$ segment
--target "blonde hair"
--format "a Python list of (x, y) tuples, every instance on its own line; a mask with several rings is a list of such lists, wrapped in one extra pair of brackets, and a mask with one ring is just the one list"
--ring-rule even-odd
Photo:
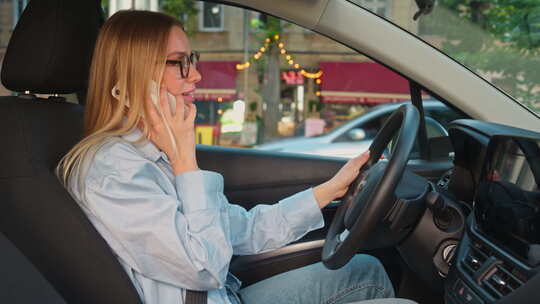
[[(155, 12), (131, 10), (127, 11), (119, 11), (109, 18), (100, 30), (94, 51), (90, 71), (88, 92), (84, 120), (84, 129), (83, 140), (73, 147), (61, 160), (56, 169), (56, 173), (63, 185), (67, 187), (72, 174), (81, 167), (85, 159), (91, 159), (106, 140), (111, 137), (124, 135), (134, 129), (139, 123), (141, 119), (148, 116), (145, 103), (150, 93), (150, 80), (155, 80), (159, 89), (161, 79), (164, 72), (167, 53), (167, 45), (169, 33), (174, 26), (183, 27), (179, 21), (167, 15)], [(111, 93), (114, 87), (118, 88), (118, 95), (116, 99)], [(143, 133), (147, 138), (149, 131), (144, 123)], [(84, 177), (79, 172), (79, 186)], [(129, 105), (129, 111), (125, 110)]]

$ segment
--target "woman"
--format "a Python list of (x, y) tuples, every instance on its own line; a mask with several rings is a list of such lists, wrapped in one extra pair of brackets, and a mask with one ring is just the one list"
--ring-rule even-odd
[[(159, 13), (138, 11), (122, 11), (111, 17), (102, 28), (95, 49), (91, 68), (85, 119), (85, 138), (64, 157), (58, 168), (58, 175), (94, 225), (111, 247), (145, 303), (182, 303), (186, 290), (208, 290), (208, 303), (239, 303), (240, 294), (245, 303), (266, 303), (313, 302), (338, 303), (360, 299), (393, 296), (393, 290), (384, 270), (375, 258), (360, 254), (339, 271), (327, 271), (320, 263), (285, 273), (242, 289), (238, 280), (227, 272), (232, 255), (253, 254), (281, 247), (303, 236), (309, 231), (324, 226), (320, 209), (343, 194), (369, 156), (364, 154), (350, 161), (329, 181), (285, 199), (275, 205), (259, 205), (248, 212), (240, 206), (229, 204), (223, 193), (222, 175), (199, 169), (195, 154), (194, 121), (196, 111), (191, 94), (201, 77), (195, 66), (197, 55), (193, 53), (180, 23), (171, 17)], [(157, 106), (152, 102), (152, 80), (160, 88)], [(167, 98), (169, 92), (177, 104), (171, 110)]]

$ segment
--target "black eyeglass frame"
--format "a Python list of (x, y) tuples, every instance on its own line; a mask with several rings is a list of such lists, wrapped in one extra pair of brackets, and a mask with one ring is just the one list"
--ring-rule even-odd
[(178, 60), (166, 60), (166, 64), (172, 66), (178, 66), (180, 70), (180, 74), (182, 78), (188, 78), (191, 66), (192, 63), (195, 67), (200, 58), (200, 53), (196, 51), (192, 51), (189, 55), (184, 55)]

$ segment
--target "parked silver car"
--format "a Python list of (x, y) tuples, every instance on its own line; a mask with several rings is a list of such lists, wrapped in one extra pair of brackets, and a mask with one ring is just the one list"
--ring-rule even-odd
[[(325, 134), (312, 137), (296, 137), (277, 141), (260, 145), (255, 147), (257, 149), (271, 151), (287, 152), (330, 156), (351, 158), (368, 149), (373, 139), (378, 131), (392, 112), (402, 105), (411, 101), (398, 103), (377, 106), (369, 110), (363, 114), (336, 128)], [(426, 126), (428, 138), (447, 135), (446, 129), (449, 122), (456, 119), (465, 117), (441, 102), (433, 100), (429, 100), (423, 102), (426, 119)]]

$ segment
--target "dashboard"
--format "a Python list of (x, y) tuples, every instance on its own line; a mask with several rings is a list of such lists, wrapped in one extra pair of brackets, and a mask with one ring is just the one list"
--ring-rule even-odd
[(540, 296), (540, 276), (537, 275), (540, 263), (540, 174), (540, 133), (485, 122), (470, 120), (457, 120), (450, 125), (449, 133), (455, 153), (454, 169), (438, 183), (442, 187), (441, 192), (446, 194), (447, 200), (459, 205), (463, 215), (462, 237), (452, 247), (451, 257), (445, 258), (449, 265), (444, 282), (445, 302), (449, 304), (474, 303), (537, 303)]

